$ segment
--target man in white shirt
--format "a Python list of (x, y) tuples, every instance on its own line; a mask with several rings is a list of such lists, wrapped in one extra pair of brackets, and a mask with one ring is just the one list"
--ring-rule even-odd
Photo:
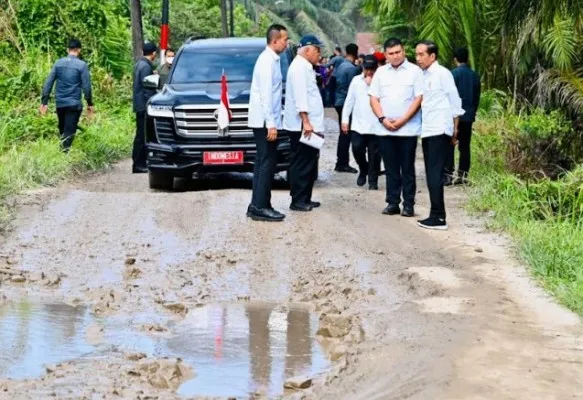
[(282, 221), (286, 216), (271, 207), (271, 189), (277, 161), (277, 144), (278, 130), (282, 129), (282, 76), (279, 55), (288, 47), (288, 33), (284, 26), (275, 24), (269, 27), (267, 33), (267, 46), (257, 59), (254, 69), (250, 93), (250, 100), (248, 118), (248, 126), (253, 128), (256, 145), (256, 158), (254, 166), (252, 199), (246, 214), (254, 220), (269, 221)]
[[(362, 187), (366, 183), (368, 174), (369, 190), (378, 190), (378, 173), (380, 169), (380, 157), (378, 147), (378, 138), (376, 134), (381, 128), (380, 122), (371, 109), (368, 94), (370, 85), (378, 65), (376, 58), (372, 55), (366, 55), (362, 65), (365, 72), (353, 78), (350, 84), (344, 106), (340, 115), (342, 116), (341, 125), (342, 133), (347, 134), (351, 130), (352, 149), (354, 157), (359, 167), (359, 175), (357, 179), (357, 185)], [(352, 117), (352, 124), (350, 125), (350, 117)]]
[[(420, 109), (423, 91), (423, 78), (421, 69), (407, 60), (404, 46), (398, 38), (391, 38), (386, 41), (384, 45), (387, 64), (379, 69), (374, 77), (369, 91), (371, 107), (382, 125), (377, 134), (380, 136), (380, 148), (386, 172), (386, 197), (387, 207), (383, 210), (383, 214), (390, 215), (400, 214), (406, 217), (413, 217), (416, 191), (416, 183), (415, 160), (418, 137), (421, 133), (421, 116)], [(403, 197), (403, 211), (400, 211), (401, 193)]]
[(426, 229), (447, 230), (446, 214), (444, 199), (444, 173), (450, 146), (457, 143), (458, 124), (459, 116), (464, 114), (460, 97), (452, 74), (449, 70), (438, 63), (438, 46), (432, 41), (421, 41), (416, 47), (416, 57), (418, 65), (423, 69), (424, 81), (422, 108), (423, 117), (422, 126), (422, 144), (428, 188), (430, 197), (431, 207), (429, 218), (418, 221), (418, 225)]
[(319, 150), (300, 142), (301, 135), (308, 137), (315, 134), (324, 135), (324, 108), (317, 84), (314, 68), (320, 58), (322, 43), (315, 35), (305, 35), (299, 42), (297, 55), (292, 62), (288, 70), (286, 84), (286, 97), (283, 122), (284, 129), (288, 132), (291, 144), (292, 158), (288, 174), (290, 186), (290, 194), (292, 198), (290, 209), (296, 211), (310, 211), (314, 208), (320, 206), (320, 202), (312, 201), (312, 193), (317, 171)]

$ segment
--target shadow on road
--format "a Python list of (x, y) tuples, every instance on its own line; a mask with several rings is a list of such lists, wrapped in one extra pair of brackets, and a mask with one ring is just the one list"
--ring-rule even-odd
[[(215, 174), (207, 174), (196, 177), (192, 179), (175, 179), (174, 186), (174, 191), (184, 192), (191, 191), (223, 190), (226, 189), (243, 189), (252, 190), (253, 177), (252, 173), (217, 173)], [(289, 190), (286, 180), (280, 175), (276, 175), (273, 184), (273, 190)]]

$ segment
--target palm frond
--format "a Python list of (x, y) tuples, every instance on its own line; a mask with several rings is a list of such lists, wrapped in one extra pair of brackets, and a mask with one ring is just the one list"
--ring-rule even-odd
[(305, 11), (300, 11), (295, 18), (295, 27), (298, 32), (302, 35), (309, 34), (314, 34), (321, 40), (325, 43), (327, 51), (331, 53), (336, 45), (320, 27), (318, 23), (312, 19), (310, 17)]
[(287, 28), (288, 34), (291, 40), (295, 42), (299, 42), (301, 36), (296, 30), (293, 24), (289, 20), (278, 15), (272, 11), (270, 9), (260, 5), (257, 5), (257, 10), (259, 14), (264, 14), (268, 18), (270, 22), (282, 25)]
[(470, 60), (470, 64), (476, 66), (476, 60), (474, 52), (474, 46), (477, 24), (475, 12), (476, 7), (475, 0), (458, 0), (457, 3), (458, 12), (463, 32), (469, 53)]
[(567, 108), (577, 114), (583, 114), (583, 67), (578, 70), (565, 72), (557, 69), (546, 70), (540, 73), (535, 83), (536, 94), (535, 99), (538, 104), (544, 106), (551, 105), (555, 103)]
[(440, 58), (446, 60), (450, 60), (452, 56), (452, 35), (453, 33), (451, 19), (452, 21), (452, 10), (449, 3), (442, 0), (429, 0), (422, 18), (422, 25), (420, 35), (423, 39), (429, 39), (435, 42), (438, 46), (440, 50)]
[(571, 68), (578, 55), (578, 49), (575, 31), (575, 24), (573, 19), (569, 17), (562, 18), (558, 16), (555, 16), (554, 22), (545, 33), (542, 42), (547, 57), (552, 60), (555, 67), (561, 70), (566, 70)]
[(293, 9), (297, 11), (302, 11), (309, 16), (312, 20), (317, 20), (319, 16), (318, 9), (310, 0), (290, 0), (290, 4)]
[(318, 9), (319, 18), (316, 20), (321, 28), (336, 44), (346, 44), (355, 41), (355, 26), (345, 19), (341, 14), (332, 12), (324, 9)]

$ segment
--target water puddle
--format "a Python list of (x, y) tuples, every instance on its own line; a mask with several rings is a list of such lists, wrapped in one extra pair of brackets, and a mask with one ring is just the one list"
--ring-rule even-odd
[(128, 318), (115, 317), (97, 318), (92, 315), (89, 308), (64, 305), (18, 302), (0, 306), (0, 376), (15, 379), (33, 378), (43, 375), (46, 365), (67, 361), (107, 356), (115, 349), (127, 352), (142, 352), (151, 357), (179, 357), (195, 371), (195, 377), (178, 387), (178, 394), (185, 396), (245, 396), (259, 392), (270, 397), (282, 395), (284, 381), (289, 377), (301, 375), (315, 376), (328, 368), (329, 362), (314, 337), (318, 322), (317, 317), (306, 310), (267, 304), (216, 304), (190, 310), (182, 321), (166, 323), (168, 331), (160, 334), (149, 334), (138, 329), (145, 322), (164, 325), (164, 320), (158, 316), (139, 315)]

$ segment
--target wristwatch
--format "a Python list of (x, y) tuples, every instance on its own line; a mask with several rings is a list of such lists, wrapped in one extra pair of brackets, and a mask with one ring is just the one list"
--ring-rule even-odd
[(386, 117), (384, 116), (380, 117), (378, 119), (381, 124), (382, 124), (384, 120)]

